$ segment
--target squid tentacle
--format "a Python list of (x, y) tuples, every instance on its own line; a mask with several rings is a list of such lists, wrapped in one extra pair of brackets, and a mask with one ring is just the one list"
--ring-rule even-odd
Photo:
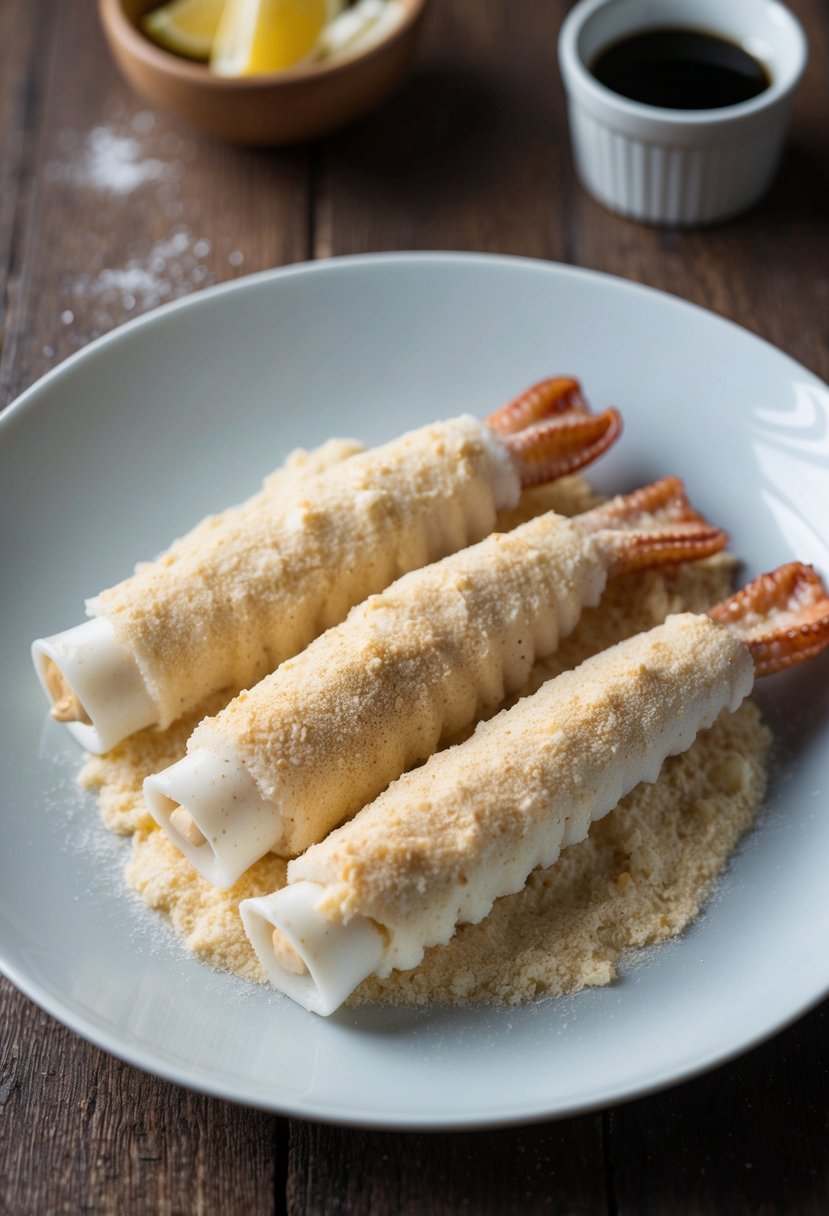
[(728, 599), (710, 610), (707, 615), (727, 628), (747, 645), (753, 657), (757, 676), (763, 676), (787, 669), (816, 655), (829, 644), (829, 597), (819, 576), (812, 566), (797, 561), (760, 576)]
[(615, 409), (609, 409), (596, 416), (579, 411), (571, 411), (537, 424), (524, 431), (500, 436), (516, 462), (524, 489), (574, 473), (594, 460), (615, 443), (622, 431), (622, 418)]
[(533, 385), (489, 415), (485, 420), (486, 424), (498, 434), (505, 435), (519, 432), (534, 424), (557, 414), (575, 411), (589, 414), (589, 407), (584, 397), (578, 379), (564, 376), (546, 378)]

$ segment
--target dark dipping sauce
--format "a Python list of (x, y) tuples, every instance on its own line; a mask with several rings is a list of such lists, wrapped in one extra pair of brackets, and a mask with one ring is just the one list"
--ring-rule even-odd
[(591, 72), (602, 85), (631, 100), (656, 107), (686, 110), (715, 109), (734, 105), (752, 99), (769, 87), (771, 80), (766, 68), (738, 45), (720, 36), (698, 30), (673, 28), (657, 28), (634, 33), (610, 45), (600, 52), (591, 65)]

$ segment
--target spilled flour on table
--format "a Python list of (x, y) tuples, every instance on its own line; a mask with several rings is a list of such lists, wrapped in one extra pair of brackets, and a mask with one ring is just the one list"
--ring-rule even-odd
[(72, 293), (75, 300), (96, 305), (96, 315), (120, 307), (124, 312), (145, 311), (216, 281), (204, 261), (212, 249), (211, 242), (196, 238), (187, 227), (177, 227), (169, 236), (152, 244), (143, 256), (130, 259), (120, 266), (103, 268), (96, 274), (81, 273), (73, 280)]
[(145, 156), (139, 137), (150, 129), (136, 117), (134, 131), (119, 130), (107, 125), (99, 125), (89, 131), (83, 139), (69, 128), (58, 134), (58, 146), (61, 152), (70, 155), (68, 160), (53, 160), (46, 163), (46, 174), (52, 180), (67, 180), (77, 185), (115, 196), (126, 196), (143, 187), (162, 181), (168, 181), (180, 174), (180, 166), (153, 156)]
[[(63, 266), (61, 299), (55, 325), (67, 349), (77, 348), (132, 316), (218, 282), (220, 264), (240, 270), (246, 257), (237, 246), (238, 233), (227, 229), (211, 240), (198, 231), (200, 207), (187, 183), (197, 164), (198, 146), (194, 140), (160, 127), (153, 112), (115, 109), (105, 122), (87, 131), (65, 128), (54, 131), (43, 173), (68, 216), (98, 213), (101, 221), (83, 231), (84, 246), (73, 263)], [(115, 240), (106, 218), (111, 211), (131, 217), (129, 241)], [(41, 348), (45, 359), (54, 358), (56, 342)], [(189, 213), (193, 225), (183, 222)]]
[[(694, 919), (739, 840), (751, 824), (765, 795), (765, 760), (770, 738), (755, 706), (747, 701), (735, 715), (724, 714), (684, 755), (667, 760), (655, 785), (640, 784), (609, 816), (593, 826), (587, 840), (564, 851), (554, 867), (532, 873), (524, 891), (500, 899), (483, 923), (461, 926), (449, 945), (428, 950), (420, 967), (363, 983), (348, 1002), (406, 1004), (484, 1002), (511, 1004), (612, 982), (624, 952), (675, 937)], [(143, 778), (182, 757), (188, 736), (202, 715), (216, 712), (228, 698), (221, 695), (165, 732), (142, 731), (105, 756), (88, 759), (79, 779), (85, 787), (97, 790), (104, 822), (111, 830), (134, 837), (124, 877), (149, 907), (164, 914), (190, 951), (211, 966), (263, 984), (265, 977), (243, 931), (237, 907), (241, 899), (274, 891), (285, 883), (286, 861), (271, 855), (259, 861), (230, 891), (218, 891), (200, 877), (151, 820), (140, 791)], [(637, 572), (611, 582), (599, 607), (585, 612), (579, 625), (554, 656), (537, 664), (526, 692), (613, 643), (657, 624), (674, 611), (702, 611), (730, 593), (733, 558), (720, 556), (674, 570)], [(525, 495), (518, 511), (500, 520), (503, 529), (550, 508), (573, 515), (598, 501), (580, 475)]]

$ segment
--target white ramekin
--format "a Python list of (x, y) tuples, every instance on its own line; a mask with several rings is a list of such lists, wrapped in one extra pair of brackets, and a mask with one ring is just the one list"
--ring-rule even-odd
[[(572, 144), (577, 170), (586, 189), (605, 206), (624, 215), (650, 223), (677, 226), (709, 224), (742, 212), (758, 201), (772, 182), (783, 146), (792, 95), (806, 65), (807, 41), (801, 25), (779, 0), (581, 0), (565, 19), (558, 40), (559, 62), (567, 94)], [(744, 103), (719, 109), (690, 111), (658, 108), (630, 101), (598, 83), (588, 67), (604, 47), (637, 30), (669, 26), (700, 29), (720, 33), (741, 45), (768, 68), (772, 83), (762, 94)]]

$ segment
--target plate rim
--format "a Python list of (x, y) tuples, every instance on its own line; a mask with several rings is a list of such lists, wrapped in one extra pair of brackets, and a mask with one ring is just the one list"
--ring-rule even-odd
[[(60, 1002), (36, 981), (29, 981), (0, 955), (0, 972), (17, 990), (60, 1024), (94, 1047), (143, 1073), (191, 1091), (245, 1108), (281, 1116), (359, 1130), (379, 1130), (425, 1132), (456, 1132), (488, 1130), (553, 1122), (599, 1112), (658, 1094), (700, 1078), (737, 1059), (769, 1041), (815, 1009), (829, 994), (829, 986), (806, 1004), (770, 1027), (726, 1050), (712, 1052), (679, 1070), (664, 1068), (641, 1084), (621, 1085), (617, 1089), (555, 1110), (518, 1107), (498, 1114), (413, 1117), (405, 1112), (367, 1112), (352, 1106), (335, 1109), (314, 1099), (297, 1103), (287, 1100), (275, 1103), (250, 1092), (242, 1097), (239, 1087), (234, 1091), (219, 1081), (192, 1077), (184, 1070), (162, 1059), (149, 1064), (139, 1049), (120, 1044), (112, 1033), (101, 1028), (84, 1026), (82, 1017), (58, 1008)], [(659, 949), (658, 944), (644, 949)]]
[(325, 259), (305, 260), (244, 275), (203, 288), (152, 308), (88, 342), (39, 377), (0, 411), (0, 433), (26, 409), (31, 409), (39, 394), (80, 362), (146, 326), (150, 326), (181, 309), (194, 309), (222, 295), (246, 290), (266, 282), (335, 271), (348, 266), (382, 266), (394, 263), (407, 264), (447, 264), (512, 266), (537, 273), (592, 280), (635, 295), (641, 292), (661, 298), (669, 306), (714, 318), (737, 333), (751, 338), (829, 391), (829, 386), (817, 374), (766, 338), (714, 309), (698, 304), (672, 292), (609, 272), (528, 256), (465, 251), (424, 250), (336, 255)]

